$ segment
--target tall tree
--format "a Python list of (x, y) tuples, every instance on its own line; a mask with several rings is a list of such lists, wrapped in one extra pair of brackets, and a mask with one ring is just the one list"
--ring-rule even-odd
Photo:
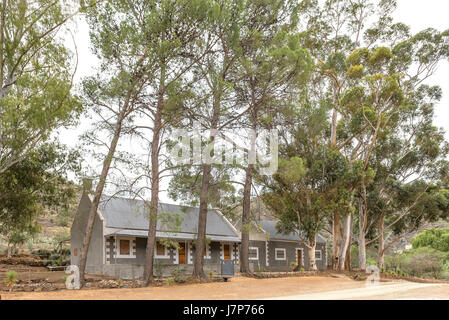
[(327, 112), (327, 105), (315, 106), (306, 103), (304, 107), (298, 108), (296, 122), (290, 127), (291, 137), (284, 134), (280, 154), (279, 171), (271, 177), (260, 177), (264, 190), (262, 198), (264, 202), (279, 218), (278, 229), (285, 233), (295, 232), (309, 250), (309, 266), (312, 271), (317, 269), (315, 259), (316, 238), (319, 231), (324, 227), (334, 209), (344, 213), (352, 211), (350, 187), (358, 181), (358, 177), (361, 171), (361, 164), (351, 165), (341, 153), (327, 146), (326, 142), (328, 129)]
[[(351, 86), (345, 65), (345, 59), (355, 49), (361, 47), (370, 48), (377, 45), (382, 41), (398, 41), (408, 29), (402, 24), (394, 24), (391, 15), (396, 5), (396, 0), (379, 1), (375, 0), (328, 0), (323, 2), (317, 1), (305, 1), (301, 3), (300, 20), (301, 44), (309, 49), (317, 64), (313, 77), (309, 84), (309, 99), (328, 104), (331, 114), (329, 145), (333, 148), (340, 151), (347, 145), (354, 141), (355, 136), (351, 135), (346, 136), (339, 131), (339, 122), (349, 120), (341, 108), (340, 102), (343, 92)], [(345, 264), (352, 229), (351, 216), (343, 215), (336, 210), (331, 220), (333, 240), (333, 270), (341, 269)], [(344, 152), (345, 156), (351, 161), (351, 153)]]
[(235, 67), (234, 84), (237, 100), (241, 106), (248, 109), (247, 114), (234, 127), (239, 126), (250, 130), (249, 143), (246, 149), (246, 158), (248, 163), (244, 168), (245, 178), (243, 188), (241, 243), (240, 272), (245, 273), (250, 273), (249, 264), (249, 238), (251, 195), (255, 165), (249, 161), (254, 162), (257, 157), (256, 142), (258, 130), (267, 129), (272, 129), (276, 127), (275, 121), (270, 121), (276, 113), (299, 93), (307, 80), (313, 64), (309, 53), (299, 45), (298, 37), (295, 33), (297, 18), (297, 3), (293, 1), (282, 1), (274, 0), (269, 2), (249, 1), (246, 7), (248, 20), (244, 21), (240, 32), (245, 35), (240, 42), (243, 54), (237, 60)]
[[(121, 14), (129, 8), (126, 1), (117, 0), (99, 3), (95, 6), (87, 10), (87, 19), (90, 29), (90, 36), (94, 51), (101, 63), (100, 70), (95, 77), (89, 77), (83, 80), (83, 89), (86, 105), (90, 106), (91, 110), (100, 120), (94, 125), (94, 132), (85, 135), (87, 142), (99, 147), (106, 147), (106, 154), (103, 158), (102, 170), (95, 190), (93, 203), (90, 210), (82, 245), (79, 265), (81, 286), (83, 285), (88, 252), (95, 218), (99, 204), (120, 138), (125, 132), (125, 123), (137, 109), (137, 98), (144, 84), (152, 78), (150, 74), (154, 63), (150, 49), (149, 44), (140, 42), (133, 28), (126, 28), (126, 23), (134, 23), (134, 17)], [(103, 142), (98, 136), (101, 131), (106, 132), (109, 142)]]
[(81, 110), (81, 105), (77, 96), (72, 93), (73, 76), (76, 69), (72, 64), (72, 56), (64, 44), (61, 30), (78, 11), (75, 1), (50, 1), (2, 0), (0, 4), (0, 175), (10, 167), (26, 158), (28, 154), (42, 143), (49, 139), (52, 132), (59, 127), (72, 124)]
[[(189, 88), (195, 81), (192, 77), (191, 69), (211, 47), (210, 39), (204, 37), (201, 28), (209, 23), (212, 14), (209, 1), (163, 0), (142, 2), (138, 1), (111, 1), (97, 6), (96, 10), (92, 10), (90, 17), (93, 43), (109, 72), (101, 81), (86, 80), (86, 93), (93, 105), (99, 107), (103, 126), (98, 126), (112, 132), (113, 138), (106, 156), (100, 181), (97, 187), (92, 210), (96, 210), (120, 136), (129, 135), (149, 146), (149, 163), (137, 162), (133, 169), (141, 171), (130, 185), (135, 185), (144, 178), (150, 181), (151, 200), (146, 202), (149, 213), (149, 226), (144, 273), (145, 284), (149, 284), (153, 279), (153, 265), (159, 198), (160, 173), (168, 168), (161, 168), (160, 157), (161, 148), (163, 144), (162, 137), (166, 127), (182, 120), (182, 107), (189, 99)], [(137, 191), (134, 196), (143, 196)], [(136, 190), (126, 190), (132, 193)]]

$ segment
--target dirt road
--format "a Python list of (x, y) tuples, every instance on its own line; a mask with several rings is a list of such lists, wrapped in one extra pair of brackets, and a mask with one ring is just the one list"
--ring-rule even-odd
[(88, 299), (136, 299), (140, 300), (147, 299), (206, 300), (227, 299), (231, 300), (240, 299), (364, 299), (399, 299), (403, 298), (410, 299), (449, 299), (449, 284), (423, 284), (404, 282), (382, 282), (378, 288), (366, 288), (364, 281), (356, 281), (346, 278), (320, 277), (290, 277), (288, 278), (264, 279), (242, 278), (235, 278), (228, 282), (222, 282), (182, 285), (129, 289), (88, 289), (77, 291), (71, 291), (67, 290), (47, 292), (35, 292), (1, 293), (1, 299), (67, 299), (71, 300)]

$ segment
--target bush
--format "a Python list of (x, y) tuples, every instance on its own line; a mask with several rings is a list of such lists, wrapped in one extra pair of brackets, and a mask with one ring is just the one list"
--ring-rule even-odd
[(13, 288), (18, 281), (18, 275), (16, 271), (8, 271), (5, 276), (4, 281), (6, 284), (10, 289), (11, 292)]
[(166, 281), (167, 285), (173, 285), (175, 281), (175, 279), (173, 278), (167, 278)]
[(178, 267), (171, 272), (171, 274), (173, 277), (175, 282), (179, 283), (183, 283), (186, 282), (187, 278), (188, 277), (184, 274), (184, 270), (183, 270)]
[(160, 262), (156, 260), (156, 262), (154, 264), (154, 270), (156, 277), (161, 278), (162, 278), (163, 274), (164, 265)]
[(425, 277), (440, 278), (444, 269), (443, 268), (444, 264), (447, 259), (447, 254), (437, 250), (430, 248), (423, 247), (421, 248), (415, 249), (405, 253), (405, 264), (402, 269), (407, 273), (413, 276)]
[[(378, 263), (377, 259), (378, 259), (377, 253), (376, 249), (372, 247), (368, 247), (367, 249), (366, 247), (366, 265), (368, 266), (373, 265), (377, 265)], [(351, 246), (351, 265), (352, 269), (355, 269), (359, 268), (359, 257), (358, 246), (359, 245), (355, 244)]]
[(405, 276), (409, 275), (418, 277), (429, 278), (439, 278), (444, 277), (446, 269), (448, 254), (428, 247), (422, 247), (420, 248), (414, 249), (407, 251), (402, 254), (393, 256), (385, 256), (385, 262), (387, 271), (393, 271), (398, 275)]
[(433, 229), (427, 230), (421, 233), (415, 237), (412, 241), (412, 245), (414, 249), (424, 247), (428, 247), (445, 252), (449, 252), (449, 228), (444, 229)]

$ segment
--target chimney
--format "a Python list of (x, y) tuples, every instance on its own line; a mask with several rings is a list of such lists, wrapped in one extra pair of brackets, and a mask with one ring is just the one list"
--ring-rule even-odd
[(83, 192), (87, 193), (91, 193), (93, 192), (92, 188), (93, 184), (93, 179), (91, 178), (83, 178), (82, 181), (83, 188)]

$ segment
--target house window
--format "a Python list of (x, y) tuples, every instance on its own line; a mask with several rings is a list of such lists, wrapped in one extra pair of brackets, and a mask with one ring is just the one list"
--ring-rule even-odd
[(322, 251), (320, 250), (316, 250), (315, 253), (315, 259), (318, 260), (322, 260)]
[(286, 260), (286, 249), (284, 248), (275, 248), (275, 260)]
[(156, 242), (156, 258), (169, 258), (168, 252), (168, 248), (160, 242), (158, 242), (160, 241)]
[(259, 248), (257, 247), (249, 247), (249, 260), (259, 260)]
[(120, 251), (120, 255), (130, 255), (130, 240), (125, 240), (121, 239), (120, 242), (120, 247), (119, 245)]
[(117, 237), (116, 240), (117, 255), (115, 256), (118, 258), (135, 258), (135, 238), (125, 237)]

